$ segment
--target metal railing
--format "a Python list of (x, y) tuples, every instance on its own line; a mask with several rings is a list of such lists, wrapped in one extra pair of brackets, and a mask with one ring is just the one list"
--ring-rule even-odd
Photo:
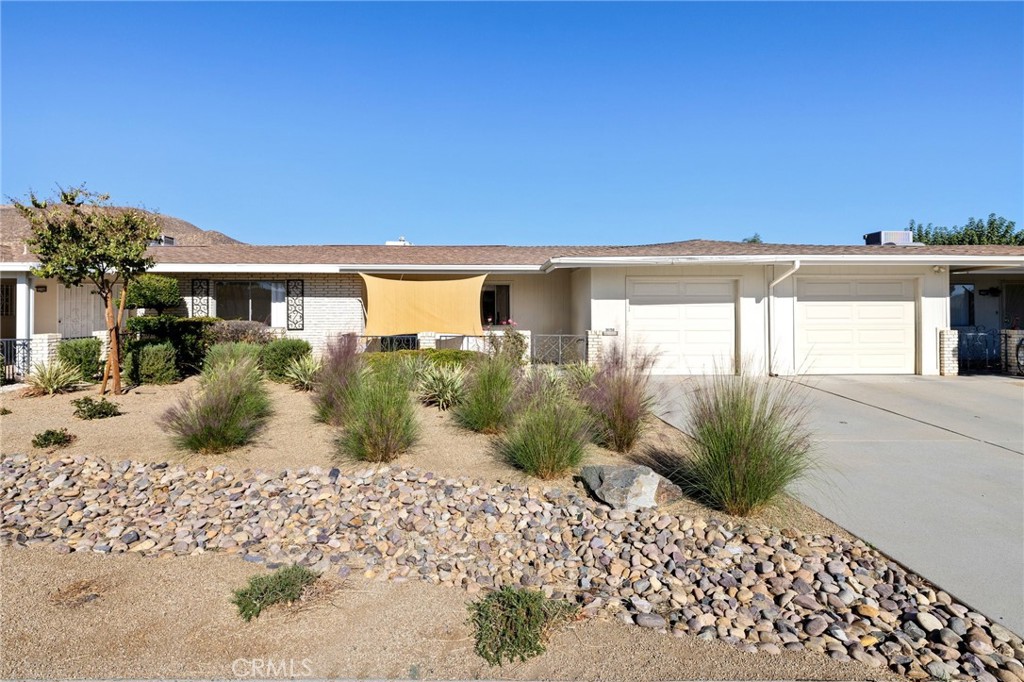
[(9, 383), (15, 381), (21, 376), (28, 374), (31, 369), (31, 339), (1, 339), (0, 344), (0, 354), (2, 358), (3, 372), (2, 379), (3, 383)]
[(419, 348), (418, 337), (414, 334), (409, 335), (377, 336), (358, 336), (359, 348), (360, 352), (386, 352), (402, 350), (416, 350)]
[(1002, 364), (1000, 352), (1001, 343), (1001, 336), (1000, 332), (977, 327), (978, 328), (960, 328), (958, 336), (958, 358), (961, 371), (997, 371), (1001, 369)]
[(546, 364), (563, 365), (578, 362), (585, 362), (587, 358), (587, 335), (555, 334), (533, 334), (531, 346), (531, 363), (536, 364)]

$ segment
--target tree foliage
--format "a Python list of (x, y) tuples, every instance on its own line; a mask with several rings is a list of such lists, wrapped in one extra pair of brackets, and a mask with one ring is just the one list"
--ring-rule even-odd
[(178, 282), (175, 278), (153, 274), (142, 274), (129, 284), (127, 291), (126, 307), (131, 308), (154, 308), (160, 316), (167, 308), (177, 308), (181, 303), (181, 296)]
[(1024, 230), (1015, 230), (1015, 222), (991, 213), (986, 220), (979, 220), (971, 217), (964, 226), (935, 226), (930, 223), (926, 225), (911, 220), (908, 229), (913, 232), (915, 241), (931, 245), (1024, 245)]
[(759, 244), (763, 243), (762, 239), (759, 233), (755, 232), (752, 236), (741, 239), (743, 243), (752, 243)]
[[(35, 276), (55, 279), (66, 286), (78, 286), (88, 281), (95, 285), (105, 307), (110, 345), (101, 393), (105, 392), (108, 375), (113, 377), (113, 392), (120, 393), (119, 333), (125, 306), (124, 288), (154, 263), (146, 254), (147, 243), (159, 235), (159, 227), (149, 214), (139, 209), (112, 207), (109, 202), (109, 195), (88, 191), (83, 185), (66, 189), (60, 187), (57, 198), (41, 199), (31, 191), (26, 202), (14, 201), (14, 207), (31, 223), (32, 235), (26, 242), (39, 259), (40, 265), (32, 271)], [(114, 294), (117, 286), (122, 286), (118, 311), (114, 310)]]

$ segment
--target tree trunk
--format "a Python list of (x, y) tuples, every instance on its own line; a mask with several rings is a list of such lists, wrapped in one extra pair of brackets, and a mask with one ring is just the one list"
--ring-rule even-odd
[(110, 351), (114, 358), (113, 371), (114, 375), (112, 392), (118, 395), (122, 393), (121, 382), (120, 359), (120, 333), (126, 305), (126, 291), (127, 285), (122, 287), (118, 311), (115, 322), (113, 340), (114, 338), (114, 348)]
[(114, 317), (112, 291), (105, 294), (101, 292), (104, 300), (105, 313), (108, 335), (108, 350), (107, 357), (104, 368), (103, 377), (99, 393), (105, 395), (108, 380), (111, 374), (111, 369), (112, 351), (116, 343), (114, 339)]

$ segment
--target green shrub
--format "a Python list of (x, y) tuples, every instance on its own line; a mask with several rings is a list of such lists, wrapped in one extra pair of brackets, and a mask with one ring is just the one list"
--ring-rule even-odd
[(77, 366), (71, 365), (58, 358), (48, 363), (36, 363), (29, 374), (24, 378), (28, 388), (27, 393), (31, 395), (50, 395), (72, 391), (81, 380), (80, 370)]
[(159, 316), (138, 316), (129, 318), (125, 324), (126, 330), (135, 336), (137, 342), (154, 341), (161, 342), (168, 341), (174, 346), (178, 372), (182, 375), (198, 372), (202, 367), (207, 350), (212, 343), (212, 325), (220, 319), (207, 317), (184, 318), (171, 315)]
[(772, 502), (794, 481), (804, 476), (813, 465), (811, 435), (805, 424), (807, 407), (797, 392), (797, 384), (766, 377), (714, 375), (693, 392), (689, 407), (689, 418), (684, 430), (691, 449), (691, 458), (679, 457), (676, 471), (667, 473), (686, 490), (707, 504), (731, 514), (747, 515)]
[(166, 412), (161, 419), (161, 426), (173, 435), (175, 444), (180, 448), (200, 453), (217, 453), (227, 451), (246, 444), (264, 427), (271, 412), (270, 399), (263, 381), (263, 375), (254, 357), (244, 356), (212, 363), (200, 376), (200, 388), (198, 392), (188, 394)]
[(210, 333), (213, 344), (230, 343), (238, 343), (267, 344), (275, 338), (273, 331), (261, 322), (241, 320), (220, 320), (212, 325)]
[(395, 366), (387, 366), (369, 371), (351, 395), (345, 428), (337, 442), (342, 452), (357, 459), (374, 462), (389, 462), (413, 446), (418, 438), (419, 428), (406, 379)]
[(625, 454), (630, 451), (646, 430), (652, 413), (653, 400), (649, 391), (650, 371), (655, 359), (653, 355), (640, 351), (627, 355), (619, 346), (613, 346), (602, 360), (600, 367), (589, 385), (580, 391), (581, 398), (590, 410), (597, 424), (596, 435), (598, 444)]
[(69, 433), (65, 427), (59, 430), (49, 429), (34, 435), (32, 442), (33, 446), (40, 449), (47, 448), (59, 448), (69, 446), (77, 437)]
[[(588, 412), (577, 400), (567, 394), (559, 384), (549, 383), (538, 388), (536, 395), (527, 400), (516, 420), (497, 444), (498, 451), (508, 463), (531, 475), (544, 479), (555, 478), (580, 465), (585, 455), (592, 425)], [(545, 377), (540, 377), (538, 383), (546, 381)]]
[(317, 379), (313, 400), (315, 409), (315, 418), (319, 421), (335, 426), (340, 426), (344, 424), (352, 396), (362, 379), (364, 374), (363, 355), (358, 352), (358, 341), (354, 334), (346, 334), (331, 340), (328, 344), (322, 357), (322, 367)]
[(179, 378), (177, 366), (177, 355), (174, 346), (169, 342), (158, 343), (150, 342), (135, 342), (125, 356), (125, 363), (126, 373), (130, 381), (135, 384), (168, 384), (176, 382)]
[(501, 355), (495, 355), (476, 363), (467, 383), (462, 399), (454, 410), (456, 420), (464, 427), (474, 431), (486, 433), (500, 433), (511, 420), (511, 407), (516, 387), (519, 370), (518, 365)]
[(261, 345), (245, 342), (214, 343), (208, 350), (204, 362), (204, 372), (214, 365), (235, 362), (244, 359), (252, 360), (255, 366), (259, 369), (262, 350)]
[(58, 358), (68, 365), (74, 367), (78, 372), (80, 380), (87, 381), (93, 381), (100, 370), (100, 356), (103, 342), (98, 338), (91, 338), (71, 339), (62, 341), (58, 344), (57, 351)]
[(548, 600), (542, 592), (506, 586), (469, 605), (470, 617), (468, 623), (474, 630), (475, 652), (491, 665), (501, 665), (505, 662), (524, 661), (545, 652), (545, 646), (551, 627), (574, 616), (577, 611), (576, 606), (562, 600)]
[(529, 342), (525, 335), (516, 329), (514, 321), (509, 320), (507, 325), (500, 334), (492, 334), (487, 336), (487, 340), (490, 346), (493, 355), (502, 357), (516, 365), (525, 365), (528, 361)]
[(429, 363), (420, 373), (418, 383), (418, 392), (419, 398), (424, 404), (435, 405), (442, 410), (447, 410), (460, 402), (464, 389), (465, 371), (461, 366), (452, 364), (435, 364)]
[(292, 361), (311, 354), (311, 346), (307, 341), (299, 339), (283, 338), (274, 340), (263, 346), (261, 350), (261, 365), (268, 378), (274, 381), (282, 382), (287, 379), (286, 372)]
[(404, 350), (385, 352), (366, 352), (361, 354), (365, 362), (370, 368), (375, 368), (383, 364), (411, 362), (419, 366), (420, 360), (411, 360), (408, 358), (422, 358), (432, 364), (439, 365), (454, 365), (467, 368), (480, 359), (487, 356), (480, 352), (454, 349), (439, 349), (429, 348), (417, 350)]
[(118, 405), (103, 398), (97, 401), (90, 397), (84, 397), (70, 402), (75, 407), (74, 416), (84, 420), (102, 419), (121, 415)]
[(310, 353), (292, 359), (284, 372), (284, 380), (297, 390), (308, 391), (314, 390), (323, 366), (322, 361)]
[(126, 307), (131, 309), (142, 308), (154, 308), (158, 315), (162, 315), (165, 309), (176, 308), (183, 304), (178, 282), (176, 278), (147, 273), (139, 276), (130, 282), (126, 294)]
[(0, 407), (0, 416), (4, 415), (8, 415), (12, 413), (13, 412), (6, 407)]
[(290, 603), (299, 599), (306, 588), (317, 580), (318, 574), (303, 566), (293, 565), (280, 568), (268, 575), (260, 575), (250, 578), (247, 587), (235, 591), (231, 603), (237, 606), (240, 617), (247, 622), (260, 615), (263, 609), (278, 603)]

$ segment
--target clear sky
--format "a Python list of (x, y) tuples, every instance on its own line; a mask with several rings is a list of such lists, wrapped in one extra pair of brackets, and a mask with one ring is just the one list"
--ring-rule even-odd
[(83, 182), (122, 203), (147, 206), (252, 243), (378, 243), (403, 235), (415, 243), (562, 244), (659, 242), (693, 238), (739, 239), (757, 232), (768, 242), (857, 243), (864, 232), (905, 227), (909, 219), (950, 225), (993, 212), (1021, 221), (1024, 195), (1024, 3), (599, 3), (520, 4), (184, 3), (3, 3), (0, 7), (2, 26), (2, 193), (7, 197)]

